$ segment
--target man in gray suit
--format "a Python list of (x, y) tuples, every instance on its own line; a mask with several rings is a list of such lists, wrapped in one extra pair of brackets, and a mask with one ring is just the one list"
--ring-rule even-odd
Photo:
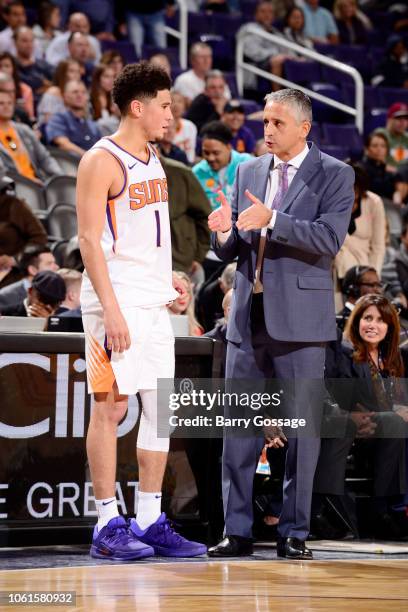
[[(227, 331), (228, 348), (227, 353), (226, 378), (260, 380), (274, 377), (285, 381), (323, 379), (326, 342), (336, 338), (334, 298), (331, 276), (332, 261), (344, 241), (354, 199), (354, 172), (349, 166), (319, 151), (315, 145), (305, 142), (311, 126), (312, 114), (310, 98), (298, 90), (284, 89), (266, 96), (264, 115), (265, 142), (269, 153), (243, 164), (238, 168), (231, 206), (220, 193), (221, 206), (209, 216), (214, 250), (221, 259), (228, 261), (238, 257), (234, 294)], [(223, 489), (226, 539), (208, 551), (211, 556), (234, 556), (252, 554), (252, 485), (256, 464), (265, 441), (263, 437), (237, 438), (227, 434), (224, 439), (223, 466)], [(282, 510), (278, 528), (278, 556), (299, 559), (311, 559), (313, 554), (304, 546), (309, 530), (313, 478), (319, 453), (320, 440), (318, 436), (288, 436)], [(294, 409), (286, 405), (285, 409), (319, 415), (320, 406), (314, 406), (310, 397), (293, 392)], [(284, 445), (285, 435), (271, 433), (266, 439), (270, 446)]]

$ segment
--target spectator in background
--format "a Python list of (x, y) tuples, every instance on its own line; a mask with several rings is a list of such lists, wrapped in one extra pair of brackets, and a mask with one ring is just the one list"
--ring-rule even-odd
[(76, 270), (66, 268), (62, 268), (57, 272), (64, 281), (66, 290), (66, 295), (60, 306), (59, 314), (61, 314), (65, 311), (80, 310), (80, 295), (82, 280), (82, 274)]
[(3, 307), (1, 309), (1, 314), (5, 316), (36, 317), (42, 317), (47, 318), (52, 315), (59, 314), (61, 305), (66, 296), (66, 290), (63, 278), (53, 271), (49, 270), (44, 270), (36, 274), (32, 280), (31, 286), (27, 289), (27, 297), (22, 301), (16, 305)]
[(222, 302), (222, 308), (224, 316), (216, 321), (214, 328), (204, 334), (204, 336), (222, 342), (222, 352), (220, 374), (220, 378), (225, 378), (225, 371), (226, 359), (227, 345), (228, 343), (226, 338), (227, 326), (233, 294), (233, 289), (229, 289), (224, 296)]
[(171, 66), (168, 56), (163, 53), (157, 53), (153, 55), (148, 60), (150, 64), (161, 68), (171, 77)]
[(66, 111), (63, 99), (63, 93), (65, 86), (68, 81), (81, 81), (81, 68), (77, 61), (71, 59), (61, 61), (56, 68), (53, 77), (52, 86), (45, 92), (41, 98), (37, 108), (38, 116), (38, 121), (41, 126), (46, 123), (54, 114)]
[(365, 45), (367, 42), (367, 36), (368, 32), (364, 21), (358, 16), (358, 6), (356, 0), (336, 0), (334, 4), (333, 13), (336, 19), (336, 22), (339, 33), (339, 41), (341, 44), (354, 45)]
[(28, 288), (31, 287), (32, 280), (37, 273), (44, 270), (51, 270), (55, 272), (58, 270), (58, 266), (52, 253), (50, 248), (46, 246), (39, 246), (29, 245), (24, 250), (18, 262), (21, 279), (5, 287), (0, 289), (0, 311), (6, 306), (16, 305), (24, 300), (27, 294)]
[(17, 66), (15, 58), (8, 52), (0, 53), (0, 71), (13, 79), (14, 85), (14, 93), (16, 105), (16, 108), (22, 108), (32, 123), (35, 119), (34, 104), (34, 99), (32, 90), (30, 86), (20, 80)]
[(37, 22), (32, 29), (35, 41), (41, 53), (40, 57), (45, 58), (46, 51), (49, 45), (54, 38), (62, 33), (60, 30), (61, 15), (59, 6), (50, 1), (46, 0), (41, 2), (38, 9)]
[(225, 94), (225, 81), (223, 73), (218, 70), (210, 70), (205, 77), (205, 87), (204, 92), (196, 97), (191, 104), (187, 113), (186, 118), (193, 122), (196, 126), (198, 131), (208, 122), (215, 120), (220, 119), (227, 101)]
[[(401, 309), (407, 309), (408, 305), (408, 300), (404, 293), (399, 277), (397, 269), (396, 261), (399, 251), (391, 243), (391, 238), (388, 224), (387, 222), (386, 245), (386, 250), (381, 275), (381, 279), (384, 284), (387, 296), (395, 303), (399, 304)], [(401, 233), (405, 233), (403, 229)], [(403, 316), (405, 319), (405, 312)]]
[(90, 34), (90, 23), (88, 18), (84, 13), (77, 12), (70, 15), (67, 27), (67, 31), (55, 37), (47, 48), (46, 55), (46, 61), (55, 66), (61, 61), (72, 57), (78, 59), (73, 55), (69, 48), (68, 43), (72, 33), (79, 32), (85, 36), (89, 46), (86, 57), (82, 61), (98, 63), (101, 57), (101, 48), (98, 39)]
[(195, 160), (196, 154), (197, 128), (193, 122), (183, 117), (186, 110), (186, 105), (184, 96), (176, 91), (172, 91), (172, 106), (171, 108), (174, 120), (175, 134), (173, 139), (173, 143), (182, 149), (187, 156), (189, 163), (193, 164)]
[(33, 122), (28, 115), (22, 106), (17, 107), (16, 94), (16, 88), (15, 83), (12, 77), (4, 72), (0, 72), (0, 91), (7, 93), (11, 96), (14, 106), (14, 114), (12, 118), (14, 122), (25, 124), (30, 127), (33, 125)]
[(171, 204), (169, 208), (170, 219), (172, 254), (173, 268), (187, 273), (191, 275), (195, 274), (205, 258), (210, 246), (210, 234), (207, 220), (211, 210), (209, 202), (200, 184), (190, 169), (184, 165), (160, 155), (160, 160), (167, 178), (169, 200)]
[[(286, 39), (297, 44), (310, 49), (313, 49), (313, 41), (305, 35), (304, 31), (305, 27), (305, 19), (303, 10), (297, 6), (293, 6), (288, 12), (285, 17), (285, 26), (283, 32)], [(297, 54), (286, 49), (285, 53), (289, 56), (295, 55)]]
[[(262, 69), (278, 76), (282, 76), (283, 72), (283, 64), (287, 57), (285, 49), (279, 46), (276, 42), (267, 40), (257, 36), (250, 35), (246, 37), (244, 44), (244, 54), (246, 58)], [(249, 28), (258, 30), (262, 33), (269, 33), (277, 36), (282, 37), (282, 33), (276, 28), (273, 25), (275, 18), (274, 5), (268, 0), (260, 0), (256, 6), (254, 16), (254, 21), (244, 25), (239, 29), (239, 34), (245, 33)], [(245, 72), (245, 82), (248, 87), (256, 88), (256, 82), (249, 72)], [(277, 87), (274, 82), (271, 87)]]
[(396, 34), (392, 34), (387, 41), (385, 53), (385, 57), (379, 65), (375, 75), (372, 79), (372, 85), (377, 86), (393, 88), (408, 88), (408, 63), (405, 61), (408, 53), (404, 40), (401, 35)]
[(369, 190), (377, 194), (382, 197), (392, 201), (399, 206), (403, 203), (407, 196), (408, 190), (408, 184), (403, 181), (403, 177), (399, 175), (394, 166), (387, 166), (387, 159), (389, 155), (389, 144), (385, 134), (378, 132), (373, 132), (367, 137), (365, 149), (365, 154), (360, 164), (366, 170), (369, 180)]
[(81, 77), (88, 86), (91, 80), (94, 67), (94, 65), (90, 59), (89, 52), (90, 47), (88, 35), (83, 34), (79, 32), (73, 32), (68, 39), (68, 48), (69, 52), (68, 59), (72, 59), (78, 62), (81, 70)]
[(231, 142), (233, 149), (240, 153), (253, 153), (255, 146), (255, 139), (251, 130), (244, 125), (245, 119), (245, 112), (244, 108), (238, 100), (232, 100), (225, 105), (221, 120), (231, 131), (233, 135), (233, 138)]
[(174, 0), (139, 0), (134, 6), (130, 3), (126, 14), (128, 33), (129, 38), (135, 46), (137, 57), (142, 58), (142, 48), (144, 44), (150, 45), (161, 48), (166, 48), (165, 15), (172, 16), (175, 10), (174, 4)]
[(63, 4), (68, 5), (64, 12), (64, 24), (67, 20), (68, 16), (68, 12), (75, 11), (86, 16), (90, 24), (90, 30), (94, 33), (98, 40), (104, 40), (115, 41), (113, 33), (115, 27), (114, 0), (57, 0), (59, 5)]
[(94, 119), (106, 118), (114, 114), (112, 95), (113, 84), (114, 80), (114, 72), (112, 68), (102, 64), (95, 67), (92, 77), (90, 92), (90, 100)]
[(119, 52), (119, 51), (113, 49), (104, 52), (101, 58), (100, 63), (108, 66), (113, 69), (114, 73), (114, 79), (118, 76), (122, 70), (125, 64), (123, 58)]
[(47, 241), (47, 234), (42, 224), (34, 214), (30, 208), (24, 201), (17, 198), (15, 194), (14, 182), (9, 177), (3, 176), (0, 180), (0, 287), (4, 287), (18, 280), (21, 276), (18, 269), (16, 260), (20, 255), (24, 248), (30, 245), (45, 245)]
[(305, 19), (305, 25), (304, 34), (315, 43), (320, 43), (339, 44), (339, 35), (337, 26), (333, 16), (327, 9), (319, 6), (319, 0), (305, 0), (303, 8)]
[(390, 106), (387, 112), (387, 120), (386, 127), (375, 130), (375, 134), (383, 134), (387, 139), (389, 146), (389, 151), (387, 159), (387, 163), (394, 168), (398, 168), (408, 157), (408, 105), (400, 102), (397, 102)]
[[(191, 104), (192, 100), (204, 92), (206, 86), (205, 77), (211, 71), (212, 67), (213, 56), (211, 47), (205, 43), (197, 42), (191, 46), (189, 55), (190, 59), (191, 69), (181, 74), (175, 79), (174, 90), (183, 95), (186, 101), (187, 107)], [(225, 88), (224, 95), (226, 99), (230, 99), (231, 95), (228, 87), (225, 83)]]
[(101, 135), (99, 128), (93, 120), (87, 119), (88, 104), (89, 98), (87, 90), (82, 81), (68, 81), (65, 86), (63, 97), (64, 103), (67, 110), (64, 112), (56, 113), (48, 122), (45, 129), (46, 138), (48, 144), (53, 144), (63, 150), (72, 152), (82, 156), (84, 152), (90, 148), (100, 139)]
[(14, 34), (14, 38), (16, 49), (16, 58), (19, 76), (21, 80), (31, 87), (35, 98), (37, 98), (41, 95), (50, 87), (54, 70), (52, 66), (43, 60), (34, 58), (34, 37), (31, 27), (23, 26), (17, 29)]
[(336, 320), (338, 327), (343, 331), (348, 319), (353, 310), (356, 303), (363, 295), (372, 294), (382, 295), (384, 290), (383, 284), (375, 268), (368, 266), (359, 266), (353, 266), (346, 272), (341, 285), (342, 294), (344, 297), (344, 308), (337, 315)]
[(177, 276), (184, 286), (186, 293), (179, 297), (170, 304), (169, 310), (172, 314), (179, 315), (187, 315), (189, 324), (189, 336), (203, 336), (204, 331), (195, 316), (195, 308), (193, 288), (190, 278), (185, 272), (177, 271), (172, 274)]
[(401, 242), (399, 250), (395, 258), (395, 262), (398, 279), (402, 289), (404, 295), (408, 300), (408, 224), (406, 223), (403, 227), (400, 239), (401, 239)]
[(222, 316), (223, 312), (223, 301), (226, 294), (232, 289), (236, 270), (236, 263), (231, 263), (224, 268), (221, 274), (214, 274), (201, 288), (198, 296), (197, 305), (197, 312), (200, 320), (203, 325), (206, 332), (211, 331)]
[(203, 188), (209, 200), (213, 210), (219, 207), (218, 192), (221, 189), (227, 198), (231, 198), (232, 190), (238, 165), (243, 162), (252, 158), (248, 153), (239, 153), (233, 149), (231, 144), (233, 137), (231, 130), (220, 121), (214, 121), (205, 125), (201, 134), (202, 142), (202, 153), (203, 159), (193, 167), (193, 171)]
[(188, 160), (186, 155), (184, 151), (178, 146), (173, 144), (175, 133), (175, 127), (174, 122), (171, 122), (166, 130), (164, 131), (162, 140), (160, 141), (159, 146), (160, 153), (168, 158), (181, 163), (188, 165)]
[(40, 184), (48, 178), (54, 175), (64, 174), (57, 161), (53, 159), (47, 149), (40, 143), (32, 129), (25, 125), (16, 123), (12, 119), (14, 112), (14, 101), (10, 94), (0, 91), (0, 169), (5, 173), (11, 172), (20, 174), (26, 178)]
[(14, 40), (14, 34), (18, 27), (26, 26), (27, 20), (24, 4), (21, 0), (11, 0), (13, 1), (6, 3), (3, 9), (3, 17), (8, 25), (5, 29), (0, 32), (0, 52), (7, 51), (14, 55), (16, 52)]
[(334, 263), (338, 278), (343, 279), (346, 273), (351, 267), (356, 265), (373, 267), (380, 277), (385, 253), (386, 224), (384, 206), (380, 197), (368, 190), (369, 179), (366, 172), (358, 164), (351, 165), (355, 172), (355, 183), (354, 187), (355, 197), (349, 229), (343, 244), (335, 258)]

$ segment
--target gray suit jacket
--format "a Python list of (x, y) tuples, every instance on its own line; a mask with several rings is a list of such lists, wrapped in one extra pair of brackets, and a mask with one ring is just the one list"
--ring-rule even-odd
[[(33, 130), (26, 125), (12, 122), (14, 128), (17, 132), (25, 147), (29, 156), (37, 177), (44, 181), (54, 175), (62, 175), (63, 171), (58, 163), (51, 155), (44, 145), (38, 140)], [(7, 174), (7, 172), (18, 172), (13, 160), (6, 148), (0, 142), (0, 172)]]
[(2, 307), (14, 306), (22, 302), (27, 296), (27, 292), (24, 279), (21, 280), (6, 286), (0, 290), (0, 313)]
[[(277, 214), (274, 229), (267, 232), (263, 268), (264, 304), (265, 321), (268, 333), (275, 340), (297, 342), (321, 342), (336, 339), (334, 299), (331, 270), (333, 258), (339, 250), (347, 233), (354, 197), (354, 173), (351, 167), (321, 152), (313, 143), (308, 154), (295, 176)], [(266, 154), (261, 157), (244, 163), (238, 166), (232, 201), (233, 219), (233, 232), (224, 245), (220, 246), (214, 233), (211, 238), (214, 250), (222, 260), (230, 261), (238, 256), (237, 270), (234, 285), (234, 292), (226, 339), (239, 344), (249, 332), (249, 323), (260, 231), (238, 231), (235, 222), (239, 214), (251, 204), (244, 193), (247, 188), (264, 203), (272, 155)]]

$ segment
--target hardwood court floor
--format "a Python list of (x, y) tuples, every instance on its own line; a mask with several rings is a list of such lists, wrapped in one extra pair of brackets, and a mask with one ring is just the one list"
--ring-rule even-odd
[[(408, 561), (386, 560), (358, 561), (315, 561), (306, 563), (281, 561), (244, 561), (185, 563), (152, 563), (16, 570), (0, 572), (0, 591), (77, 591), (76, 608), (45, 606), (45, 610), (115, 611), (168, 612), (223, 611), (262, 612), (272, 610), (297, 611), (302, 612), (316, 610), (383, 612), (408, 610)], [(0, 606), (1, 611), (12, 608)], [(40, 608), (28, 607), (34, 611)]]

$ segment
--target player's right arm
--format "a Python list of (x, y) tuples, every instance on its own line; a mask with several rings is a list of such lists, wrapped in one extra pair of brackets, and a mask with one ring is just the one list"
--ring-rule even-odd
[(124, 180), (119, 166), (106, 151), (93, 149), (85, 154), (79, 165), (77, 179), (77, 200), (78, 234), (79, 244), (83, 261), (90, 280), (102, 306), (104, 314), (104, 322), (108, 348), (118, 352), (122, 352), (130, 347), (130, 336), (126, 322), (122, 314), (109, 277), (106, 261), (100, 243), (106, 219), (106, 205), (110, 191), (114, 191), (115, 187)]

